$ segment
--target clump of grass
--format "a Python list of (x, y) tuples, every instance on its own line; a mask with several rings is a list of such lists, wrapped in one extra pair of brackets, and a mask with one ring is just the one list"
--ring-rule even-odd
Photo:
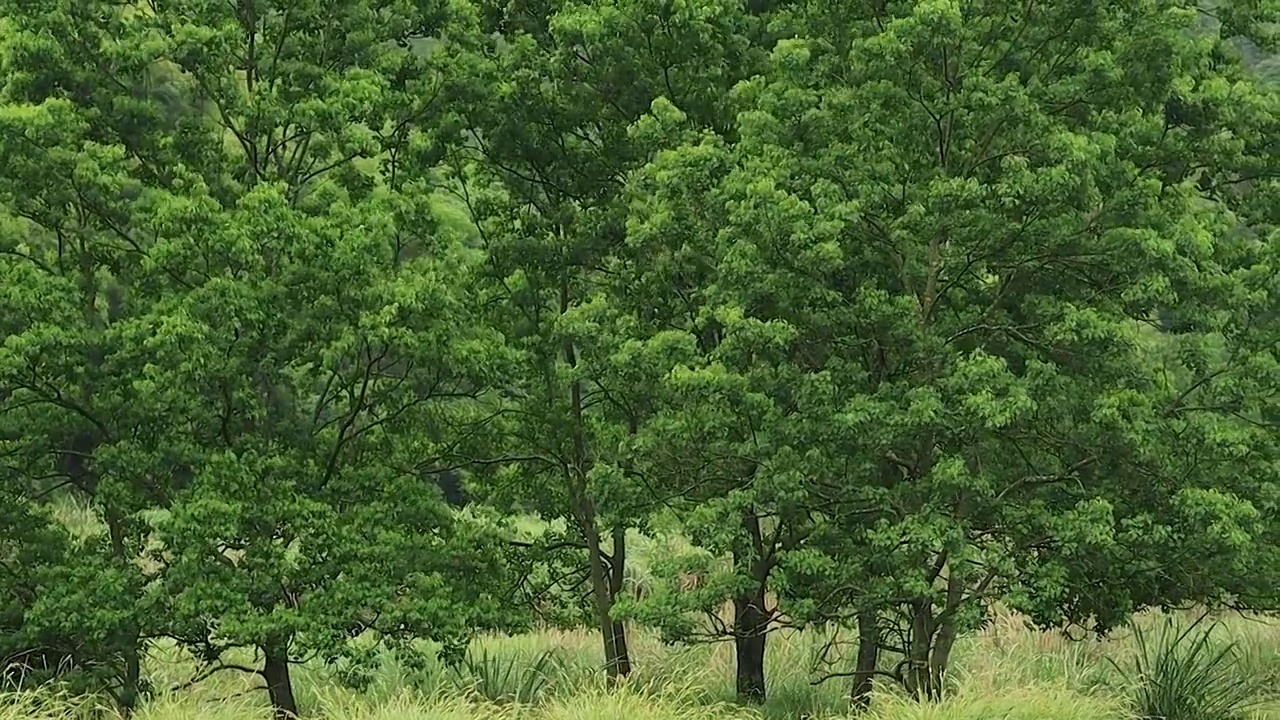
[(359, 701), (333, 704), (324, 708), (321, 717), (325, 720), (420, 720), (426, 718), (433, 720), (496, 720), (511, 717), (502, 707), (470, 701), (464, 698), (439, 695), (428, 697), (414, 693), (404, 692), (373, 703)]
[[(206, 700), (180, 695), (167, 695), (159, 697), (144, 706), (127, 720), (268, 720), (272, 714), (263, 697), (256, 694)], [(114, 711), (93, 716), (91, 720), (126, 720)]]
[(60, 720), (73, 717), (66, 709), (53, 706), (48, 702), (48, 698), (41, 697), (39, 694), (24, 690), (15, 692), (5, 692), (4, 697), (4, 703), (0, 707), (0, 720), (16, 720), (20, 718), (30, 718), (30, 720)]
[(1167, 616), (1152, 638), (1140, 625), (1135, 625), (1133, 637), (1136, 651), (1128, 668), (1108, 657), (1108, 660), (1130, 686), (1135, 713), (1142, 720), (1238, 720), (1263, 702), (1264, 684), (1243, 665), (1236, 642), (1221, 642), (1215, 639), (1216, 622), (1205, 627), (1203, 616), (1181, 628), (1173, 618)]
[(1259, 684), (1271, 690), (1268, 694), (1273, 701), (1280, 699), (1280, 638), (1266, 631), (1274, 628), (1274, 624), (1266, 624), (1255, 619), (1240, 626), (1234, 636), (1239, 644), (1237, 649), (1240, 663), (1254, 676)]
[(534, 656), (530, 662), (518, 655), (505, 655), (482, 648), (477, 652), (468, 652), (460, 665), (450, 670), (453, 682), (459, 691), (477, 696), (496, 705), (515, 704), (533, 704), (542, 700), (550, 682), (559, 657), (554, 650), (546, 650)]

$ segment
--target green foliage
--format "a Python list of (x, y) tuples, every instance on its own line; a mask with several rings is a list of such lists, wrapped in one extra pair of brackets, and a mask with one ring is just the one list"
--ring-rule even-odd
[(568, 554), (547, 561), (566, 565), (581, 557), (583, 573), (555, 573), (574, 597), (583, 597), (603, 638), (611, 674), (627, 672), (626, 647), (615, 645), (614, 610), (626, 578), (626, 529), (643, 525), (657, 502), (644, 483), (632, 445), (637, 429), (653, 411), (654, 386), (665, 368), (637, 357), (627, 318), (618, 316), (604, 287), (623, 243), (626, 177), (648, 157), (645, 139), (630, 132), (660, 94), (680, 93), (699, 123), (721, 122), (728, 88), (748, 72), (759, 53), (749, 40), (755, 25), (731, 2), (673, 5), (640, 0), (624, 3), (549, 4), (542, 16), (508, 8), (500, 22), (489, 7), (488, 22), (514, 25), (488, 49), (460, 58), (453, 108), (474, 139), (451, 155), (450, 162), (489, 261), (483, 288), (492, 299), (490, 321), (503, 330), (521, 356), (502, 392), (503, 419), (491, 427), (492, 448), (479, 457), (494, 471), (481, 485), (488, 501), (566, 522), (566, 537), (547, 537), (536, 548), (543, 553), (554, 547)]
[[(541, 696), (545, 676), (466, 649), (477, 631), (529, 625), (595, 626), (611, 677), (630, 671), (626, 618), (659, 628), (667, 641), (733, 640), (741, 698), (764, 700), (767, 635), (785, 624), (857, 632), (854, 702), (867, 700), (873, 674), (934, 699), (950, 686), (951, 650), (1002, 602), (1043, 627), (1083, 626), (1104, 635), (1146, 608), (1203, 605), (1265, 611), (1280, 609), (1280, 177), (1280, 88), (1270, 82), (1280, 17), (1274, 2), (1063, 3), (1023, 8), (982, 0), (907, 0), (879, 3), (602, 0), (245, 1), (0, 0), (0, 658), (84, 689), (104, 689), (127, 712), (156, 684), (145, 658), (159, 639), (177, 640), (210, 673), (251, 652), (280, 717), (297, 711), (288, 665), (315, 657), (364, 683), (384, 646), (419, 661), (425, 639), (493, 701)], [(1192, 637), (1141, 670), (1207, 681), (1212, 653)], [(434, 478), (447, 469), (464, 472), (479, 504), (462, 513), (444, 503)], [(87, 522), (72, 526), (57, 509), (83, 505)]]
[[(450, 513), (429, 475), (461, 425), (481, 411), (475, 400), (493, 381), (502, 338), (475, 319), (467, 291), (472, 265), (457, 236), (436, 232), (428, 183), (434, 138), (425, 125), (439, 81), (433, 58), (401, 46), (405, 40), (447, 33), (454, 17), (448, 5), (398, 4), (383, 12), (361, 3), (335, 11), (321, 3), (257, 3), (245, 10), (196, 2), (137, 9), (106, 1), (35, 8), (20, 2), (0, 6), (7, 19), (0, 196), (16, 219), (5, 238), (5, 338), (0, 366), (7, 458), (34, 502), (51, 476), (91, 500), (106, 525), (105, 536), (85, 540), (86, 557), (53, 568), (25, 620), (123, 651), (125, 708), (140, 685), (137, 657), (150, 636), (176, 636), (214, 668), (228, 649), (246, 645), (265, 651), (268, 677), (274, 660), (348, 655), (350, 637), (368, 632), (390, 639), (436, 638), (456, 655), (475, 628), (505, 624), (513, 615), (499, 599), (508, 588), (498, 536), (490, 528)], [(295, 711), (287, 678), (267, 678), (280, 712)], [(148, 85), (161, 66), (173, 93), (158, 98)], [(175, 121), (171, 104), (190, 99)]]
[[(1189, 31), (1196, 14), (1183, 7), (1072, 5), (1033, 15), (1009, 14), (1001, 4), (901, 3), (859, 11), (815, 2), (785, 13), (799, 36), (778, 43), (765, 72), (736, 87), (737, 129), (722, 135), (654, 131), (675, 142), (635, 176), (628, 234), (636, 262), (619, 298), (633, 313), (685, 329), (689, 338), (667, 379), (663, 408), (645, 428), (647, 461), (667, 460), (673, 477), (698, 467), (694, 539), (717, 553), (733, 552), (742, 576), (774, 568), (793, 617), (848, 621), (861, 610), (875, 611), (902, 655), (904, 683), (934, 693), (956, 633), (976, 627), (992, 597), (1005, 597), (1043, 623), (1090, 622), (1102, 632), (1144, 606), (1249, 597), (1268, 608), (1245, 565), (1270, 566), (1268, 507), (1276, 484), (1274, 427), (1260, 420), (1276, 399), (1274, 245), (1228, 231), (1249, 201), (1213, 189), (1275, 162), (1276, 95), (1244, 81), (1239, 66), (1219, 61), (1217, 38), (1197, 39)], [(1190, 328), (1165, 341), (1179, 350), (1156, 365), (1143, 327), (1159, 307), (1174, 307)], [(1258, 215), (1268, 235), (1275, 210)], [(1232, 128), (1230, 142), (1208, 128)]]
[(1217, 623), (1203, 624), (1204, 616), (1182, 626), (1169, 616), (1151, 637), (1140, 625), (1134, 628), (1136, 651), (1131, 667), (1125, 668), (1108, 658), (1132, 686), (1133, 702), (1141, 720), (1232, 720), (1245, 717), (1248, 711), (1260, 705), (1271, 686), (1245, 666), (1235, 642), (1222, 642), (1216, 637)]

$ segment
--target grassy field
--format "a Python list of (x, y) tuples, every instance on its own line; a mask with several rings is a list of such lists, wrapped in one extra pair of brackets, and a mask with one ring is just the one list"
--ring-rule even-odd
[[(779, 631), (771, 636), (768, 657), (769, 703), (757, 710), (733, 705), (733, 649), (730, 645), (667, 646), (642, 628), (633, 628), (632, 645), (635, 673), (623, 687), (607, 690), (601, 675), (602, 656), (596, 636), (586, 631), (551, 631), (478, 640), (463, 668), (452, 670), (436, 664), (412, 670), (386, 657), (366, 688), (356, 692), (340, 681), (341, 670), (305, 664), (294, 669), (295, 690), (305, 716), (329, 720), (813, 720), (847, 717), (847, 680), (812, 683), (824, 670), (816, 662), (831, 637), (815, 631)], [(923, 706), (902, 697), (886, 684), (880, 687), (868, 720), (1147, 720), (1134, 704), (1133, 669), (1138, 643), (1130, 630), (1105, 639), (1070, 640), (1057, 633), (1031, 631), (1016, 615), (1002, 614), (982, 633), (962, 639), (955, 650), (952, 692), (944, 703)], [(135, 717), (139, 720), (267, 720), (271, 715), (257, 677), (232, 673), (218, 674), (185, 691), (165, 692), (195, 675), (195, 663), (174, 648), (159, 647), (151, 654), (148, 675), (160, 691)], [(1235, 644), (1238, 661), (1213, 664), (1218, 684), (1259, 687), (1257, 706), (1237, 720), (1280, 720), (1280, 620), (1223, 615), (1202, 657), (1212, 658), (1214, 649)], [(0, 720), (62, 720), (116, 717), (97, 702), (54, 697), (48, 691), (31, 691), (0, 695)], [(689, 550), (677, 533), (663, 533), (660, 538), (634, 534), (629, 540), (636, 574), (646, 576), (650, 558)], [(1177, 668), (1163, 668), (1156, 679), (1195, 698), (1210, 692), (1216, 677), (1177, 675)], [(70, 502), (59, 507), (60, 520), (84, 533), (101, 532), (100, 523), (86, 506)], [(1146, 615), (1139, 624), (1150, 642), (1169, 619)], [(1226, 716), (1197, 711), (1168, 720), (1227, 720)], [(525, 518), (519, 530), (532, 536), (546, 526), (540, 520)], [(1184, 614), (1173, 621), (1184, 624), (1194, 617)], [(256, 665), (248, 655), (233, 660)]]
[[(732, 706), (732, 649), (726, 646), (668, 647), (640, 631), (635, 643), (638, 668), (624, 687), (606, 691), (597, 674), (599, 655), (594, 637), (584, 632), (545, 632), (523, 636), (485, 639), (474, 645), (470, 664), (454, 672), (437, 666), (412, 671), (387, 661), (364, 691), (347, 690), (330, 668), (298, 667), (294, 681), (306, 716), (335, 720), (660, 720), (813, 719), (847, 717), (844, 680), (813, 686), (811, 665), (825, 638), (815, 633), (778, 633), (770, 649), (770, 702), (760, 710)], [(1100, 720), (1142, 717), (1133, 708), (1124, 675), (1111, 666), (1108, 656), (1124, 668), (1133, 654), (1133, 638), (1123, 635), (1104, 641), (1072, 641), (1055, 634), (1030, 632), (1013, 616), (1003, 616), (986, 631), (963, 642), (954, 673), (956, 689), (945, 703), (919, 706), (883, 687), (869, 717), (873, 720)], [(182, 693), (159, 693), (136, 717), (140, 720), (264, 720), (271, 715), (253, 677), (225, 673)], [(1280, 623), (1238, 617), (1225, 619), (1218, 632), (1218, 641), (1238, 641), (1242, 660), (1232, 671), (1262, 687), (1280, 688)], [(44, 720), (113, 716), (89, 701), (72, 702), (34, 691), (6, 695), (0, 702), (0, 720)], [(159, 688), (177, 685), (190, 676), (193, 666), (175, 651), (162, 649), (153, 654), (151, 672)], [(1251, 720), (1280, 719), (1280, 704), (1273, 699), (1252, 710)]]

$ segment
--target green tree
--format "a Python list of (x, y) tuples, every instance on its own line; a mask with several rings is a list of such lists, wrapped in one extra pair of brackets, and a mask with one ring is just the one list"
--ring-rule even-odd
[[(672, 369), (659, 393), (659, 410), (641, 430), (647, 470), (665, 485), (684, 489), (672, 502), (684, 512), (686, 528), (697, 545), (730, 562), (712, 568), (696, 593), (667, 582), (638, 612), (680, 639), (732, 639), (736, 646), (736, 691), (742, 700), (761, 703), (766, 697), (765, 658), (768, 635), (791, 610), (779, 606), (776, 592), (785, 560), (803, 546), (815, 528), (813, 502), (842, 487), (849, 460), (832, 451), (831, 428), (857, 374), (841, 366), (840, 352), (857, 317), (820, 306), (833, 292), (810, 279), (782, 276), (798, 267), (821, 278), (829, 259), (820, 230), (809, 233), (807, 208), (769, 187), (778, 157), (753, 158), (738, 166), (735, 147), (755, 140), (740, 124), (738, 143), (684, 129), (684, 115), (664, 100), (654, 105), (658, 117), (642, 129), (657, 145), (686, 134), (689, 143), (662, 153), (633, 179), (634, 200), (629, 231), (630, 273), (618, 286), (618, 303), (634, 311), (648, 338), (646, 352)], [(764, 233), (790, 234), (793, 228), (819, 246), (753, 247), (747, 241)], [(684, 615), (694, 609), (711, 619), (710, 630), (690, 625)], [(727, 284), (733, 272), (760, 284), (744, 289)], [(728, 626), (719, 620), (725, 601), (732, 602), (733, 618)]]
[(473, 413), (466, 403), (485, 382), (494, 340), (466, 318), (465, 300), (445, 277), (466, 275), (435, 256), (395, 266), (386, 250), (394, 232), (382, 190), (363, 209), (337, 202), (324, 217), (306, 217), (290, 207), (282, 187), (265, 186), (243, 198), (235, 211), (194, 215), (169, 250), (215, 248), (231, 271), (182, 295), (158, 318), (147, 348), (153, 387), (191, 405), (180, 426), (194, 456), (195, 478), (157, 529), (168, 567), (165, 578), (176, 634), (211, 662), (232, 646), (261, 649), (266, 685), (281, 716), (296, 713), (288, 664), (317, 654), (327, 661), (349, 655), (349, 639), (369, 631), (389, 640), (436, 639), (457, 657), (473, 628), (498, 626), (505, 620), (503, 556), (495, 535), (453, 514), (425, 472), (445, 454), (436, 438)]
[[(288, 664), (315, 654), (331, 659), (353, 652), (349, 637), (368, 631), (388, 639), (435, 638), (456, 655), (471, 630), (505, 621), (503, 556), (488, 529), (448, 512), (429, 476), (460, 424), (484, 419), (475, 397), (491, 382), (502, 353), (501, 338), (478, 323), (466, 292), (476, 267), (456, 236), (437, 227), (427, 169), (440, 154), (434, 119), (442, 84), (435, 47), (469, 33), (466, 15), (447, 3), (327, 4), (312, 2), (217, 4), (194, 2), (134, 5), (106, 2), (6, 3), (5, 87), (0, 192), (8, 209), (34, 227), (4, 255), (6, 336), (0, 361), (6, 429), (24, 428), (18, 470), (34, 478), (53, 451), (80, 462), (62, 474), (94, 499), (108, 527), (110, 575), (59, 578), (55, 617), (84, 619), (86, 632), (113, 634), (128, 652), (125, 688), (136, 688), (141, 645), (152, 634), (174, 635), (216, 670), (229, 647), (256, 647), (272, 704), (281, 718), (297, 714)], [(148, 86), (159, 67), (168, 79), (165, 93)]]
[(624, 627), (613, 611), (624, 585), (627, 529), (642, 523), (653, 499), (637, 475), (630, 437), (649, 411), (646, 389), (654, 379), (628, 355), (628, 329), (617, 324), (604, 287), (612, 259), (623, 238), (625, 209), (620, 192), (628, 172), (643, 162), (650, 150), (628, 132), (659, 94), (679, 94), (701, 124), (723, 123), (724, 91), (745, 74), (752, 52), (747, 18), (733, 2), (676, 4), (638, 0), (624, 3), (566, 3), (547, 8), (515, 4), (485, 13), (490, 29), (503, 30), (489, 50), (459, 61), (458, 87), (452, 90), (461, 125), (469, 131), (469, 147), (455, 159), (461, 194), (473, 214), (486, 251), (497, 324), (520, 348), (523, 363), (508, 392), (508, 427), (501, 470), (488, 484), (490, 501), (512, 503), (567, 524), (569, 538), (549, 538), (542, 545), (574, 546), (585, 558), (590, 611), (601, 635), (609, 676), (625, 675), (631, 668)]
[[(674, 297), (697, 299), (685, 321), (700, 358), (673, 377), (679, 418), (653, 442), (737, 461), (725, 499), (705, 502), (708, 514), (734, 502), (759, 504), (793, 546), (775, 550), (778, 587), (795, 618), (861, 623), (855, 699), (864, 699), (881, 648), (900, 653), (899, 678), (913, 692), (938, 696), (954, 639), (1000, 596), (1046, 624), (1090, 621), (1104, 631), (1143, 607), (1240, 597), (1245, 565), (1275, 561), (1265, 542), (1273, 536), (1275, 430), (1261, 419), (1276, 400), (1274, 220), (1265, 190), (1251, 196), (1255, 214), (1271, 213), (1260, 236), (1230, 232), (1241, 204), (1212, 189), (1275, 166), (1275, 96), (1257, 89), (1213, 38), (1193, 35), (1196, 9), (1179, 3), (1136, 7), (1091, 3), (1018, 11), (992, 3), (902, 2), (857, 9), (817, 2), (798, 6), (766, 73), (739, 86), (736, 138), (694, 137), (660, 156), (640, 175), (632, 236)], [(1190, 324), (1171, 356), (1148, 329), (1159, 307), (1171, 307)], [(1177, 101), (1199, 113), (1195, 121), (1173, 115)]]
[[(121, 347), (121, 331), (134, 317), (135, 309), (122, 293), (122, 283), (138, 269), (138, 260), (120, 223), (129, 213), (120, 195), (132, 182), (123, 150), (103, 142), (91, 123), (64, 99), (36, 105), (18, 102), (0, 105), (0, 155), (6, 159), (0, 174), (0, 233), (0, 276), (4, 280), (0, 311), (4, 341), (0, 356), (0, 434), (4, 439), (4, 468), (14, 493), (39, 506), (71, 497), (87, 500), (101, 523), (72, 529), (64, 557), (35, 574), (34, 602), (24, 617), (24, 631), (34, 636), (63, 638), (60, 644), (87, 648), (86, 659), (99, 660), (122, 711), (132, 709), (144, 684), (140, 663), (148, 639), (164, 630), (144, 596), (158, 575), (158, 567), (136, 563), (149, 534), (144, 511), (164, 503), (166, 482), (153, 477), (152, 466), (138, 455), (141, 440), (169, 420), (160, 410), (132, 404), (131, 374), (121, 374), (112, 359)], [(24, 36), (10, 35), (6, 68), (8, 98), (17, 95), (22, 78), (15, 68)]]

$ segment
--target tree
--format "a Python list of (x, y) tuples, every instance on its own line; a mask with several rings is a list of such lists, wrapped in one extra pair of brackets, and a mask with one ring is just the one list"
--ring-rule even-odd
[[(9, 476), (0, 497), (0, 524), (4, 539), (0, 545), (0, 565), (4, 571), (1, 581), (5, 600), (0, 606), (1, 656), (0, 678), (7, 689), (21, 681), (40, 683), (70, 679), (72, 689), (90, 691), (119, 689), (121, 664), (112, 655), (111, 637), (95, 636), (89, 644), (81, 627), (65, 632), (65, 622), (48, 612), (61, 610), (59, 601), (49, 602), (50, 591), (59, 593), (53, 582), (65, 581), (79, 558), (81, 566), (93, 566), (98, 556), (89, 553), (92, 548), (76, 548), (66, 530), (58, 525), (45, 508), (38, 508), (31, 503), (20, 478)], [(75, 573), (77, 580), (93, 580), (87, 574)]]
[[(796, 37), (778, 44), (767, 72), (739, 86), (736, 138), (689, 137), (644, 169), (633, 220), (651, 268), (679, 268), (662, 277), (676, 297), (698, 300), (684, 324), (701, 357), (674, 376), (674, 393), (703, 408), (659, 437), (739, 462), (737, 498), (767, 498), (766, 515), (800, 528), (771, 562), (795, 617), (862, 624), (855, 699), (864, 699), (882, 647), (902, 654), (897, 676), (913, 693), (940, 695), (953, 641), (1001, 597), (1048, 625), (1089, 621), (1102, 632), (1144, 607), (1220, 600), (1245, 575), (1238, 563), (1268, 562), (1266, 509), (1274, 502), (1274, 441), (1257, 419), (1274, 398), (1272, 246), (1228, 233), (1233, 205), (1207, 191), (1219, 179), (1274, 165), (1274, 95), (1257, 91), (1212, 41), (1193, 37), (1194, 9), (1176, 4), (1139, 8), (1087, 3), (1017, 12), (997, 3), (911, 3), (862, 8), (810, 2), (790, 15)], [(1149, 326), (1159, 307), (1172, 307), (1193, 326), (1177, 362), (1200, 367), (1182, 382), (1158, 362)], [(1203, 119), (1191, 125), (1166, 111), (1175, 96), (1190, 100)], [(1184, 411), (1182, 401), (1200, 392), (1228, 395)]]
[[(353, 207), (336, 204), (327, 218), (306, 218), (290, 208), (283, 190), (266, 186), (245, 198), (237, 211), (202, 216), (190, 228), (242, 275), (204, 283), (156, 319), (157, 332), (150, 347), (156, 385), (194, 403), (181, 428), (194, 442), (194, 479), (157, 530), (163, 544), (172, 614), (180, 637), (212, 663), (231, 647), (247, 645), (263, 652), (262, 674), (280, 716), (297, 713), (288, 672), (289, 663), (316, 654), (329, 661), (349, 654), (348, 640), (369, 631), (390, 639), (433, 638), (460, 653), (474, 628), (498, 626), (504, 621), (502, 596), (508, 590), (498, 538), (452, 514), (436, 485), (419, 472), (444, 454), (429, 438), (432, 428), (449, 428), (476, 386), (483, 386), (488, 336), (467, 320), (455, 287), (442, 281), (437, 257), (400, 265), (372, 262), (392, 238), (374, 229), (388, 208), (374, 201), (363, 218)], [(278, 308), (296, 307), (281, 328)]]
[(641, 0), (627, 3), (562, 4), (550, 8), (514, 6), (485, 16), (504, 33), (487, 52), (460, 60), (456, 108), (471, 145), (455, 162), (461, 193), (478, 225), (487, 256), (497, 324), (521, 348), (521, 369), (506, 400), (510, 422), (503, 458), (501, 475), (489, 482), (491, 501), (513, 502), (568, 525), (570, 536), (543, 543), (569, 547), (585, 554), (591, 613), (601, 633), (606, 667), (611, 677), (625, 675), (631, 668), (624, 627), (613, 611), (624, 585), (627, 529), (641, 523), (652, 502), (639, 481), (628, 440), (648, 412), (643, 369), (628, 367), (626, 328), (617, 326), (602, 287), (623, 234), (622, 186), (628, 172), (642, 162), (649, 150), (628, 134), (660, 93), (679, 93), (701, 124), (719, 123), (724, 91), (745, 72), (751, 52), (746, 18), (733, 3), (696, 3), (681, 7)]
[[(143, 512), (164, 502), (165, 486), (152, 482), (150, 465), (137, 463), (138, 440), (168, 421), (164, 413), (146, 414), (130, 402), (132, 376), (120, 374), (111, 360), (120, 347), (121, 332), (141, 306), (134, 298), (125, 301), (121, 285), (138, 270), (138, 258), (122, 225), (132, 213), (121, 195), (134, 184), (124, 150), (111, 143), (101, 126), (64, 98), (33, 105), (25, 96), (44, 81), (25, 71), (22, 63), (49, 49), (46, 43), (18, 28), (6, 35), (4, 106), (0, 106), (0, 154), (6, 159), (0, 177), (4, 294), (2, 304), (4, 343), (0, 355), (0, 429), (5, 447), (4, 465), (17, 495), (38, 506), (72, 495), (89, 500), (102, 524), (74, 529), (64, 556), (34, 576), (36, 600), (23, 617), (26, 633), (63, 639), (57, 644), (84, 647), (89, 658), (100, 662), (121, 710), (128, 712), (136, 703), (145, 683), (140, 662), (148, 640), (162, 631), (144, 595), (159, 569), (135, 563), (149, 533)], [(45, 513), (30, 507), (36, 518)]]
[[(330, 659), (352, 652), (348, 637), (368, 631), (388, 639), (438, 638), (455, 656), (472, 630), (505, 621), (503, 559), (491, 532), (448, 511), (429, 476), (454, 436), (485, 414), (474, 399), (493, 379), (502, 339), (476, 322), (465, 294), (474, 265), (457, 238), (436, 229), (427, 169), (439, 155), (433, 117), (441, 81), (426, 40), (442, 41), (455, 27), (447, 4), (346, 5), (339, 9), (320, 3), (163, 4), (65, 3), (51, 9), (14, 1), (0, 8), (14, 28), (6, 37), (3, 194), (6, 206), (36, 228), (5, 259), (4, 270), (23, 282), (4, 298), (18, 314), (0, 361), (8, 421), (28, 421), (20, 470), (36, 477), (52, 443), (71, 442), (70, 482), (94, 498), (107, 522), (112, 572), (90, 586), (61, 577), (64, 619), (82, 615), (120, 635), (128, 652), (126, 687), (136, 688), (141, 644), (155, 633), (175, 636), (216, 670), (229, 647), (256, 647), (272, 704), (281, 718), (297, 714), (288, 664), (315, 653)], [(162, 64), (192, 101), (187, 114), (136, 88)]]
[[(680, 610), (701, 610), (713, 621), (709, 639), (730, 637), (736, 645), (738, 696), (757, 703), (766, 699), (764, 664), (768, 636), (792, 611), (779, 606), (780, 571), (815, 529), (814, 503), (840, 485), (849, 460), (833, 452), (831, 430), (854, 375), (836, 365), (855, 317), (814, 305), (830, 298), (830, 289), (812, 281), (782, 275), (797, 268), (820, 277), (829, 258), (823, 247), (796, 245), (763, 249), (750, 244), (749, 239), (769, 232), (784, 235), (811, 222), (806, 207), (769, 187), (780, 157), (753, 158), (740, 166), (735, 146), (756, 140), (741, 124), (736, 144), (707, 133), (682, 133), (683, 118), (676, 108), (662, 103), (658, 119), (648, 127), (657, 144), (686, 135), (687, 143), (662, 153), (636, 177), (629, 239), (633, 272), (623, 283), (626, 304), (647, 325), (652, 353), (672, 363), (657, 415), (641, 430), (651, 471), (686, 489), (674, 502), (686, 511), (688, 530), (699, 545), (730, 562), (693, 594), (669, 584), (649, 602), (643, 614), (684, 639), (708, 638), (701, 631), (683, 624)], [(719, 614), (726, 600), (734, 605), (731, 626), (720, 623)], [(749, 276), (755, 284), (745, 290), (728, 284), (726, 278)], [(803, 240), (820, 243), (824, 236), (801, 229)], [(820, 333), (800, 324), (821, 325)]]

